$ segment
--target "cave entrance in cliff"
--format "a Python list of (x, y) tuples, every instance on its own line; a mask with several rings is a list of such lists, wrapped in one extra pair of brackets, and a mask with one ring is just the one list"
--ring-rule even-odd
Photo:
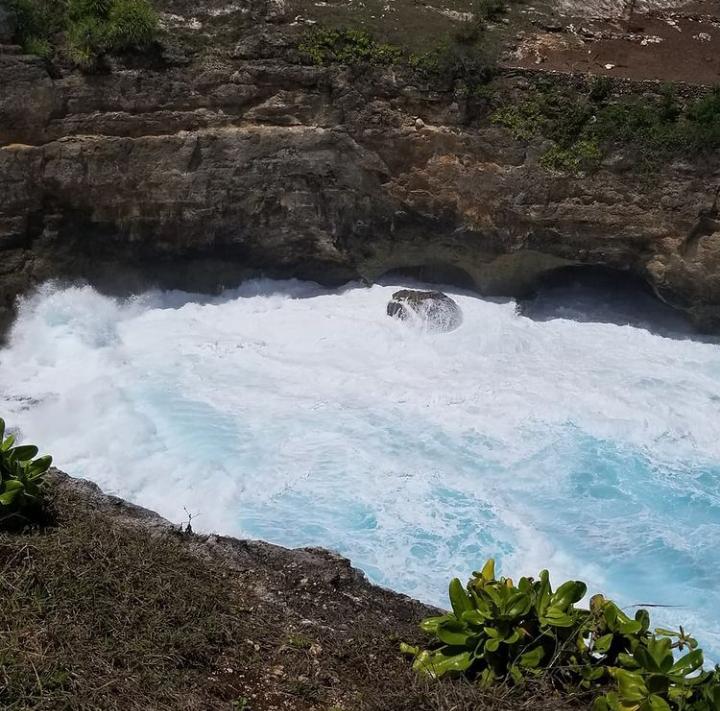
[(476, 286), (475, 281), (469, 273), (460, 267), (450, 264), (437, 262), (411, 266), (396, 267), (385, 272), (377, 281), (383, 283), (402, 284), (406, 282), (410, 285), (419, 283), (454, 287), (466, 290), (474, 290)]
[(591, 322), (633, 326), (646, 329), (658, 335), (687, 337), (695, 332), (683, 314), (660, 300), (645, 279), (630, 271), (591, 265), (579, 265), (554, 269), (541, 276), (532, 295), (518, 302), (518, 309), (524, 315), (536, 321), (563, 319), (586, 323)]

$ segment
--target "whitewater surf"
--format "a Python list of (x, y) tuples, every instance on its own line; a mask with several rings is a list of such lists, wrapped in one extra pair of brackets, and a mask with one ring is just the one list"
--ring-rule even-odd
[(154, 292), (122, 300), (100, 295), (90, 287), (47, 287), (23, 301), (7, 348), (0, 352), (0, 406), (6, 419), (55, 458), (57, 466), (181, 523), (192, 513), (194, 529), (263, 539), (289, 546), (319, 545), (343, 552), (374, 581), (436, 604), (445, 604), (448, 578), (466, 576), (489, 556), (497, 557), (502, 572), (514, 577), (548, 567), (557, 583), (567, 577), (587, 579), (591, 592), (602, 591), (626, 605), (655, 603), (654, 619), (685, 623), (716, 659), (720, 650), (720, 591), (715, 581), (720, 553), (720, 346), (698, 340), (665, 337), (639, 327), (566, 318), (531, 318), (518, 313), (515, 303), (486, 301), (465, 293), (451, 294), (464, 313), (461, 327), (450, 333), (436, 333), (386, 316), (386, 305), (398, 284), (328, 290), (310, 283), (258, 281), (213, 298), (176, 292)]

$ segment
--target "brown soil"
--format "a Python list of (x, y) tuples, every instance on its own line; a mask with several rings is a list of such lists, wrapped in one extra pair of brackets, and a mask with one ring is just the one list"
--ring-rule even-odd
[(296, 709), (419, 711), (435, 709), (505, 711), (520, 709), (559, 711), (584, 708), (544, 687), (484, 692), (461, 680), (433, 684), (418, 679), (398, 650), (399, 641), (421, 642), (416, 622), (435, 611), (409, 598), (372, 586), (342, 558), (321, 549), (292, 551), (263, 543), (185, 534), (150, 512), (101, 494), (95, 486), (59, 474), (52, 483), (59, 525), (40, 532), (0, 534), (0, 709), (17, 711), (21, 709), (131, 711), (238, 709), (253, 711)]
[(636, 14), (629, 18), (599, 21), (565, 18), (560, 22), (538, 22), (539, 31), (525, 34), (514, 51), (509, 54), (505, 63), (509, 66), (541, 69), (547, 71), (588, 73), (641, 80), (655, 80), (693, 84), (712, 85), (720, 83), (720, 0), (708, 0), (690, 4), (678, 12), (655, 12), (648, 14)]

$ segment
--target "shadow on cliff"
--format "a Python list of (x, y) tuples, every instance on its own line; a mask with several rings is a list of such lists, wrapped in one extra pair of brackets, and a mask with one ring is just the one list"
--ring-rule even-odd
[(642, 279), (628, 272), (597, 267), (583, 266), (562, 268), (549, 273), (541, 282), (533, 296), (518, 301), (518, 312), (532, 320), (543, 322), (558, 319), (565, 319), (583, 323), (591, 322), (630, 326), (643, 329), (662, 337), (719, 344), (720, 337), (700, 334), (682, 313), (661, 301)]
[(516, 298), (479, 295), (469, 274), (461, 270), (446, 265), (391, 269), (377, 280), (379, 284), (400, 286), (417, 289), (437, 288), (497, 303), (516, 301), (518, 314), (538, 322), (562, 319), (583, 323), (603, 323), (640, 328), (660, 337), (716, 344), (720, 344), (720, 336), (711, 336), (700, 333), (682, 312), (661, 301), (645, 281), (629, 272), (593, 266), (574, 266), (561, 268), (548, 272), (537, 285), (532, 295)]

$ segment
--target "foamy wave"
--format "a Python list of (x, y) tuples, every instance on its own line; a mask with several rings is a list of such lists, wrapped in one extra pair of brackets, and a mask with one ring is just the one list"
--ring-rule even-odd
[(720, 563), (720, 354), (718, 345), (665, 338), (628, 326), (556, 320), (537, 322), (517, 314), (513, 303), (493, 303), (453, 293), (464, 314), (463, 326), (449, 334), (428, 333), (386, 317), (385, 307), (396, 285), (329, 291), (308, 283), (259, 281), (215, 298), (158, 291), (124, 301), (105, 297), (88, 288), (47, 288), (22, 303), (9, 347), (0, 354), (0, 405), (8, 420), (54, 455), (59, 466), (181, 522), (192, 511), (195, 528), (264, 538), (286, 545), (321, 545), (341, 550), (376, 581), (438, 604), (444, 602), (448, 577), (467, 574), (490, 555), (499, 558), (503, 571), (514, 576), (549, 567), (555, 578), (580, 577), (629, 604), (644, 602), (682, 606), (657, 615), (691, 623), (718, 657), (720, 646), (720, 592), (712, 576)]

